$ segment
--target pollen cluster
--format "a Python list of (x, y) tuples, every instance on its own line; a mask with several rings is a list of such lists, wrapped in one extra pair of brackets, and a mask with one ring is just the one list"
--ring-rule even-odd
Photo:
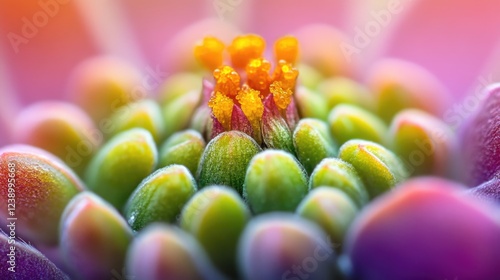
[[(264, 57), (266, 42), (262, 37), (253, 34), (237, 36), (229, 46), (225, 47), (224, 43), (213, 37), (207, 37), (195, 47), (194, 54), (197, 60), (209, 70), (213, 72), (214, 89), (207, 105), (212, 109), (212, 114), (221, 124), (225, 130), (230, 130), (233, 111), (233, 106), (238, 106), (255, 130), (260, 130), (261, 121), (264, 111), (264, 103), (270, 94), (279, 111), (284, 112), (291, 103), (299, 71), (294, 67), (299, 53), (299, 47), (297, 39), (291, 36), (286, 36), (277, 40), (274, 45), (274, 69), (273, 63)], [(224, 57), (226, 50), (230, 63), (224, 64)]]

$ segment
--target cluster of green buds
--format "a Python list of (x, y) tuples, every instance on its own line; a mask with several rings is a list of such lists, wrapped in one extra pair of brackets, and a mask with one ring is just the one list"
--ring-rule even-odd
[[(282, 37), (274, 43), (271, 61), (266, 58), (266, 41), (256, 34), (237, 36), (228, 47), (216, 37), (206, 37), (194, 47), (194, 56), (206, 70), (200, 72), (178, 73), (168, 78), (161, 87), (158, 100), (134, 99), (131, 95), (136, 72), (107, 58), (90, 62), (76, 77), (75, 103), (80, 107), (62, 102), (46, 102), (25, 109), (18, 121), (17, 140), (27, 145), (11, 145), (0, 149), (0, 218), (13, 216), (6, 207), (9, 192), (15, 192), (17, 225), (15, 233), (45, 253), (55, 249), (49, 260), (27, 244), (17, 241), (18, 263), (23, 277), (54, 279), (67, 279), (66, 274), (83, 279), (106, 279), (122, 277), (126, 279), (329, 279), (364, 274), (353, 270), (364, 265), (361, 241), (373, 246), (363, 232), (375, 231), (383, 237), (384, 231), (369, 222), (385, 215), (378, 199), (392, 192), (398, 193), (389, 204), (402, 211), (412, 206), (412, 199), (398, 192), (401, 184), (416, 185), (405, 180), (416, 175), (449, 176), (450, 154), (455, 145), (454, 136), (445, 123), (430, 113), (412, 106), (412, 99), (400, 103), (397, 111), (389, 113), (379, 109), (390, 107), (394, 84), (374, 94), (364, 85), (345, 77), (327, 77), (310, 66), (299, 63), (299, 41), (291, 36)], [(416, 196), (439, 196), (460, 208), (467, 203), (440, 190), (426, 192), (416, 189)], [(9, 243), (8, 234), (0, 236), (2, 251)], [(411, 98), (413, 93), (404, 94), (404, 84), (397, 93)], [(15, 178), (16, 184), (9, 185), (9, 177)], [(393, 201), (399, 196), (408, 203)], [(345, 257), (355, 265), (346, 265)]]

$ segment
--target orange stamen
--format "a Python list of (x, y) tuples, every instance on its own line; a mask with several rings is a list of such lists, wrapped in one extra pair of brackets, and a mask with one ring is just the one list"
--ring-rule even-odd
[(194, 53), (196, 60), (202, 64), (211, 71), (222, 65), (223, 61), (223, 54), (225, 47), (224, 43), (217, 38), (208, 36), (203, 39), (203, 41), (198, 43), (194, 49)]
[(239, 68), (244, 68), (250, 61), (250, 60), (258, 58), (262, 56), (266, 45), (265, 41), (262, 37), (252, 34), (248, 34), (250, 35), (239, 36), (234, 39), (232, 43), (229, 47), (229, 51), (232, 63), (234, 67)]

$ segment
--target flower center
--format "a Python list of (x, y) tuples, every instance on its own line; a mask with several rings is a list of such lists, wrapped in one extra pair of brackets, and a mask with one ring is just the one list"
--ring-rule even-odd
[[(206, 37), (194, 49), (195, 58), (209, 70), (213, 72), (214, 89), (210, 96), (208, 104), (213, 116), (223, 127), (227, 131), (241, 126), (233, 125), (232, 121), (241, 119), (232, 115), (238, 112), (242, 112), (254, 131), (260, 132), (261, 124), (267, 98), (271, 95), (276, 107), (283, 115), (292, 102), (293, 94), (295, 90), (296, 82), (299, 72), (294, 66), (297, 60), (299, 49), (298, 39), (289, 35), (278, 39), (274, 45), (274, 70), (272, 63), (264, 57), (266, 42), (262, 37), (253, 34), (237, 36), (227, 48), (221, 41), (213, 37)], [(224, 64), (224, 53), (227, 49), (231, 64)], [(234, 106), (238, 107), (235, 112)]]

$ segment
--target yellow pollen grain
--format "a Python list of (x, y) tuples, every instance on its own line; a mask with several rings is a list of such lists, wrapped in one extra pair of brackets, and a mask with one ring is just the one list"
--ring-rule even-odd
[(261, 37), (257, 35), (251, 34), (236, 37), (232, 43), (229, 47), (229, 51), (231, 60), (233, 66), (237, 68), (243, 68), (253, 59), (259, 58), (263, 55), (266, 45), (265, 40)]
[(283, 110), (286, 109), (291, 102), (291, 100), (293, 92), (291, 88), (284, 88), (282, 82), (278, 81), (274, 81), (270, 86), (270, 92), (272, 93), (274, 102), (278, 107), (279, 108)]
[(212, 71), (222, 65), (225, 46), (223, 42), (218, 39), (210, 36), (206, 37), (194, 47), (194, 55), (197, 61), (203, 65), (207, 68)]
[(214, 70), (213, 75), (215, 79), (216, 83), (215, 85), (214, 92), (220, 92), (226, 96), (233, 98), (238, 94), (240, 87), (240, 77), (238, 73), (234, 69), (229, 66), (223, 66)]
[(208, 106), (211, 108), (213, 113), (216, 118), (222, 125), (226, 131), (231, 130), (231, 119), (233, 107), (234, 103), (232, 99), (220, 92), (215, 92), (215, 93), (208, 102)]
[(267, 90), (269, 86), (270, 80), (270, 74), (269, 74), (271, 67), (271, 63), (265, 59), (261, 58), (257, 58), (259, 59), (254, 59), (249, 62), (246, 67), (247, 83), (250, 87), (254, 89), (262, 92)]
[(260, 97), (260, 92), (248, 87), (244, 87), (239, 93), (236, 98), (240, 104), (242, 110), (245, 115), (248, 119), (252, 125), (254, 125), (261, 120), (263, 114), (264, 108), (263, 103)]
[(295, 37), (291, 36), (285, 36), (280, 38), (275, 42), (274, 47), (274, 52), (276, 60), (277, 61), (283, 60), (291, 64), (295, 64), (297, 60), (299, 52), (299, 42)]
[(296, 80), (298, 76), (299, 73), (297, 69), (295, 68), (289, 63), (283, 60), (280, 60), (277, 67), (276, 68), (273, 76), (273, 80), (281, 82), (282, 87), (284, 88), (293, 89), (295, 86)]

